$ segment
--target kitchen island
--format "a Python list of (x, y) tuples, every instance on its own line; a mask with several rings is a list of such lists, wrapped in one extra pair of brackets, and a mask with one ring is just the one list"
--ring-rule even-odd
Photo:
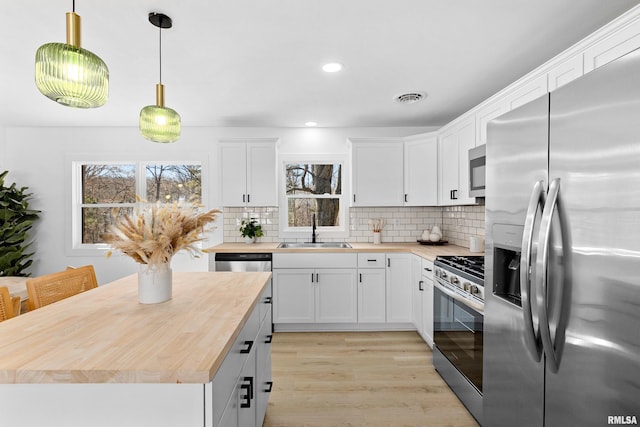
[(132, 275), (4, 322), (0, 323), (0, 411), (4, 425), (41, 426), (217, 426), (222, 418), (237, 421), (239, 405), (235, 398), (242, 398), (244, 372), (253, 377), (268, 369), (270, 377), (270, 348), (253, 344), (265, 330), (271, 335), (270, 308), (270, 273), (173, 273), (173, 298), (168, 302), (150, 305), (139, 304), (137, 298), (137, 275)]

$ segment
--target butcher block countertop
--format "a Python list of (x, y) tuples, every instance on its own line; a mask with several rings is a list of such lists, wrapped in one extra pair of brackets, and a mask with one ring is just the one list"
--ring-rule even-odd
[(280, 244), (279, 243), (255, 243), (251, 244), (243, 243), (225, 243), (208, 248), (204, 252), (219, 253), (282, 253), (345, 252), (399, 252), (412, 253), (429, 260), (434, 261), (436, 256), (443, 255), (454, 255), (465, 256), (478, 255), (482, 256), (485, 253), (471, 253), (468, 248), (448, 244), (442, 245), (422, 245), (418, 243), (384, 243), (380, 244), (364, 243), (349, 243), (353, 248), (289, 248), (285, 249), (276, 247)]
[(199, 272), (197, 273), (173, 273), (173, 298), (165, 303), (146, 305), (138, 303), (137, 290), (137, 275), (132, 275), (0, 323), (0, 383), (208, 383), (214, 376), (258, 301), (271, 276), (270, 272), (263, 273)]

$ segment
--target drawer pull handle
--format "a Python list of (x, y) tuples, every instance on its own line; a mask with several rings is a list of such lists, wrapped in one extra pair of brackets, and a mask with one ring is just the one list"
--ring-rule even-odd
[(247, 394), (241, 397), (244, 399), (244, 403), (243, 401), (240, 406), (242, 408), (251, 408), (251, 401), (253, 398), (253, 377), (244, 377), (243, 380), (244, 381), (248, 382), (248, 384), (242, 384), (240, 387), (241, 389), (246, 390)]
[(270, 344), (268, 343), (272, 343), (272, 341), (273, 335), (268, 335), (265, 340), (265, 343)]
[(273, 386), (273, 382), (271, 381), (267, 381), (269, 382), (266, 382), (267, 387), (264, 391), (268, 393), (271, 393)]
[(267, 304), (272, 304), (272, 297), (266, 297), (264, 303)]
[(378, 260), (374, 259), (367, 259), (367, 262), (375, 262)]
[(254, 343), (254, 341), (245, 341), (244, 344), (245, 346), (246, 344), (247, 348), (239, 350), (241, 354), (246, 354), (250, 353), (251, 350)]
[(430, 272), (433, 270), (430, 268), (424, 268), (424, 270), (425, 270), (429, 272)]

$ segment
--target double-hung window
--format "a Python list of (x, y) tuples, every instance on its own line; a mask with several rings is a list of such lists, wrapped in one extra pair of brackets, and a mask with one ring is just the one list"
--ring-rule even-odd
[(282, 190), (280, 212), (281, 238), (304, 238), (311, 234), (314, 216), (318, 232), (323, 237), (344, 237), (348, 234), (346, 209), (344, 161), (284, 161), (282, 177), (284, 184)]
[(199, 205), (202, 201), (202, 165), (198, 162), (144, 162), (140, 161), (126, 162), (90, 161), (92, 162), (73, 162), (72, 233), (72, 249), (101, 249), (107, 247), (102, 237), (113, 222), (114, 216), (130, 215), (136, 207), (141, 207), (143, 203), (176, 202)]

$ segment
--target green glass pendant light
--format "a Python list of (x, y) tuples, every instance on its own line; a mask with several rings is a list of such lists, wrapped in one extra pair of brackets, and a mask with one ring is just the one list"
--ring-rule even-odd
[(63, 105), (78, 108), (92, 108), (99, 107), (105, 104), (108, 98), (108, 88), (109, 72), (105, 63), (97, 56), (88, 50), (81, 48), (81, 23), (80, 16), (75, 13), (75, 0), (73, 0), (73, 11), (66, 14), (66, 44), (60, 43), (48, 43), (41, 46), (36, 52), (35, 69), (35, 83), (40, 92), (49, 98)]
[(155, 142), (166, 143), (175, 142), (180, 138), (181, 126), (181, 121), (180, 116), (175, 110), (165, 107), (164, 102), (164, 86), (162, 83), (162, 28), (172, 28), (172, 20), (166, 15), (153, 12), (149, 14), (149, 22), (160, 29), (160, 53), (159, 57), (160, 61), (160, 81), (156, 86), (156, 105), (149, 105), (144, 107), (140, 113), (140, 133), (147, 139)]

